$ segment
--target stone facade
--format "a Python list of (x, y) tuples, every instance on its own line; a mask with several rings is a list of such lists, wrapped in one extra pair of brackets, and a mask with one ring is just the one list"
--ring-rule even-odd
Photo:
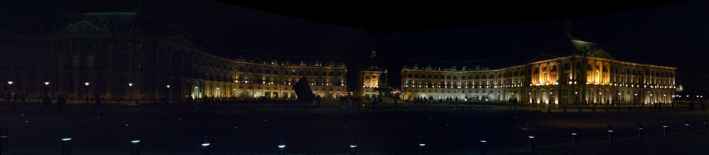
[(585, 55), (575, 55), (538, 61), (527, 64), (498, 69), (473, 70), (452, 68), (453, 69), (406, 67), (401, 72), (403, 93), (402, 100), (430, 99), (437, 100), (449, 99), (461, 101), (537, 104), (670, 104), (674, 95), (676, 68), (627, 62), (606, 58), (602, 58)]
[(168, 102), (183, 102), (191, 99), (210, 98), (248, 99), (263, 98), (290, 100), (297, 98), (291, 86), (302, 77), (306, 77), (311, 83), (314, 93), (325, 99), (332, 99), (347, 95), (346, 80), (347, 70), (345, 64), (321, 63), (292, 63), (271, 61), (261, 62), (223, 58), (209, 54), (195, 47), (180, 34), (163, 34), (141, 33), (135, 18), (136, 14), (128, 12), (117, 13), (87, 13), (51, 34), (20, 35), (5, 39), (7, 44), (0, 45), (5, 53), (13, 52), (13, 57), (4, 57), (0, 65), (0, 78), (7, 81), (1, 92), (13, 98), (36, 100), (43, 97), (66, 97), (70, 103), (92, 103), (98, 99), (107, 103), (134, 103), (153, 102), (164, 99)]

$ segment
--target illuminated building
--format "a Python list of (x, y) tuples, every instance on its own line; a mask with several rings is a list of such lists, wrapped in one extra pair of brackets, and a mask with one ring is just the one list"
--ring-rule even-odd
[(402, 95), (402, 100), (420, 100), (424, 99), (433, 100), (452, 100), (474, 102), (491, 102), (537, 104), (662, 104), (671, 103), (675, 88), (675, 72), (677, 68), (628, 62), (613, 59), (604, 51), (595, 47), (593, 43), (576, 40), (571, 40), (579, 53), (568, 56), (536, 61), (527, 64), (497, 69), (476, 69), (460, 68), (406, 67), (401, 71)]
[(99, 97), (103, 103), (139, 103), (166, 100), (170, 102), (184, 102), (194, 99), (206, 98), (229, 99), (233, 100), (259, 98), (291, 100), (296, 98), (292, 85), (302, 77), (306, 77), (311, 83), (314, 93), (325, 99), (333, 99), (347, 94), (346, 83), (346, 68), (344, 64), (312, 62), (306, 63), (297, 63), (228, 59), (209, 54), (197, 48), (178, 30), (168, 27), (141, 25), (135, 12), (102, 12), (84, 14), (69, 18), (49, 33), (17, 35), (8, 42), (0, 46), (7, 53), (13, 52), (12, 57), (4, 57), (0, 65), (0, 79), (12, 81), (11, 87), (2, 87), (2, 92), (12, 92), (23, 98), (35, 100), (45, 96), (53, 98), (66, 97), (69, 103), (93, 102)]
[(376, 55), (376, 51), (372, 51), (370, 55), (370, 62), (369, 66), (361, 71), (360, 70), (359, 81), (361, 85), (357, 92), (362, 96), (368, 98), (379, 97), (381, 89), (387, 87), (387, 70), (379, 68), (374, 61)]

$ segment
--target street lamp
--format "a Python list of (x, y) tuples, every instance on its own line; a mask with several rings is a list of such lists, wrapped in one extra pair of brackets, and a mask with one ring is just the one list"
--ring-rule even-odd
[(608, 140), (609, 144), (613, 144), (614, 140), (614, 130), (612, 129), (608, 129), (607, 132), (608, 136)]
[(48, 88), (51, 83), (52, 82), (46, 81), (42, 83), (44, 84), (42, 85), (46, 86), (44, 88), (45, 92), (45, 96), (49, 96)]
[(530, 146), (530, 152), (535, 153), (536, 149), (535, 151), (535, 139), (536, 137), (531, 135), (529, 136), (528, 137), (528, 138)]
[(356, 154), (358, 146), (359, 145), (354, 144), (350, 144), (349, 146), (350, 152), (350, 154)]
[(61, 145), (61, 155), (70, 155), (72, 151), (71, 150), (71, 144), (72, 138), (70, 137), (65, 137), (60, 139)]
[[(129, 82), (128, 85), (129, 86), (128, 95), (129, 98), (133, 98), (132, 95), (131, 91), (133, 86), (134, 86), (134, 83), (133, 82)], [(135, 102), (138, 102), (136, 101), (138, 100), (134, 99)]]
[(207, 142), (205, 142), (201, 144), (202, 150), (202, 154), (205, 155), (209, 155), (210, 151), (209, 150), (210, 145), (211, 147), (211, 143)]
[(12, 89), (13, 84), (14, 86), (14, 81), (7, 81), (8, 87), (8, 91), (10, 91), (10, 95), (12, 95), (8, 97), (11, 97), (7, 99), (12, 101), (9, 102), (12, 103), (14, 102), (14, 93)]
[(486, 155), (487, 153), (487, 145), (488, 141), (484, 139), (482, 139), (479, 141), (481, 146), (480, 145), (480, 150), (479, 150), (481, 155)]
[(171, 99), (172, 94), (171, 91), (173, 91), (169, 88), (173, 87), (169, 84), (165, 85), (165, 88), (168, 89), (168, 90), (167, 94), (168, 92), (167, 99), (165, 102), (166, 102), (170, 103), (169, 102), (172, 98)]
[(84, 82), (84, 86), (86, 87), (86, 103), (88, 104), (90, 101), (90, 91), (89, 87), (91, 84), (91, 83), (87, 81), (88, 82)]
[(141, 142), (143, 142), (139, 139), (132, 139), (134, 140), (130, 140), (131, 148), (131, 155), (140, 155), (141, 153)]
[(284, 144), (281, 144), (277, 145), (277, 148), (281, 150), (285, 149), (285, 148), (288, 146)]
[(281, 152), (278, 154), (287, 154), (286, 150), (287, 146), (286, 144), (278, 144), (277, 146), (278, 152)]
[(574, 146), (577, 142), (577, 138), (578, 134), (577, 132), (571, 132), (570, 134), (572, 139), (571, 140), (572, 144), (574, 144)]

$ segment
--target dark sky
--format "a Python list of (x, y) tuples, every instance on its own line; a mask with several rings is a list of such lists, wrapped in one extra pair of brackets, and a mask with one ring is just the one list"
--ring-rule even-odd
[[(522, 64), (542, 55), (562, 55), (570, 52), (570, 46), (564, 28), (564, 19), (550, 19), (526, 20), (522, 22), (480, 23), (415, 31), (393, 32), (371, 32), (364, 28), (333, 24), (323, 21), (285, 15), (278, 15), (274, 13), (225, 4), (215, 1), (174, 2), (168, 3), (161, 0), (154, 0), (143, 3), (111, 2), (95, 2), (91, 1), (77, 2), (50, 2), (40, 6), (30, 3), (13, 5), (0, 10), (0, 16), (15, 22), (5, 22), (0, 28), (16, 27), (22, 23), (33, 23), (37, 16), (51, 18), (67, 12), (116, 10), (121, 11), (135, 10), (135, 6), (140, 6), (150, 22), (155, 23), (180, 25), (200, 47), (211, 53), (227, 57), (237, 57), (244, 56), (267, 57), (325, 56), (348, 62), (352, 67), (367, 58), (370, 50), (377, 50), (382, 64), (396, 71), (401, 65), (434, 63), (443, 64), (457, 64), (452, 62), (465, 62), (466, 66), (479, 65), (493, 67)], [(709, 77), (706, 53), (709, 49), (705, 44), (709, 41), (708, 3), (700, 0), (686, 2), (682, 1), (655, 7), (628, 8), (612, 13), (584, 16), (572, 16), (572, 32), (578, 37), (599, 44), (615, 57), (622, 60), (679, 67), (679, 78), (697, 88), (707, 88)]]

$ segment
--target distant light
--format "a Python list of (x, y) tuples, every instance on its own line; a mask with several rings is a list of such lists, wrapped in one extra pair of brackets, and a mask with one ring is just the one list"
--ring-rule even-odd
[(73, 139), (70, 137), (64, 137), (66, 138), (61, 138), (61, 141), (68, 142), (66, 141), (70, 141)]
[(85, 87), (86, 86), (90, 86), (90, 82), (84, 82)]
[(613, 133), (615, 131), (611, 129), (606, 131), (609, 133)]
[(14, 83), (14, 81), (7, 81), (8, 86), (9, 85), (13, 85)]
[(667, 128), (670, 127), (666, 125), (662, 125), (663, 128)]
[(645, 129), (641, 127), (639, 128), (637, 129), (639, 130), (643, 130)]
[(423, 143), (418, 144), (419, 147), (424, 147), (428, 144)]
[(46, 82), (42, 83), (46, 86), (52, 84), (48, 81), (44, 81)]
[(280, 144), (276, 146), (278, 147), (276, 148), (280, 149), (284, 149), (288, 146), (284, 144)]
[(356, 145), (352, 144), (348, 146), (350, 147), (348, 148), (352, 148), (353, 149), (359, 147)]
[(528, 136), (529, 139), (535, 139), (535, 136)]
[(211, 144), (207, 142), (206, 143), (202, 143), (201, 146), (204, 147), (209, 147)]
[(171, 88), (171, 85), (167, 84), (169, 85), (164, 86), (167, 88)]
[(576, 136), (578, 134), (576, 132), (572, 132), (571, 134), (572, 136)]
[(132, 140), (130, 141), (132, 144), (136, 144), (141, 142), (141, 140)]
[(481, 143), (487, 143), (489, 141), (487, 141), (483, 139), (484, 140), (480, 140)]
[(132, 82), (127, 84), (129, 85), (127, 86), (132, 87), (134, 84)]

